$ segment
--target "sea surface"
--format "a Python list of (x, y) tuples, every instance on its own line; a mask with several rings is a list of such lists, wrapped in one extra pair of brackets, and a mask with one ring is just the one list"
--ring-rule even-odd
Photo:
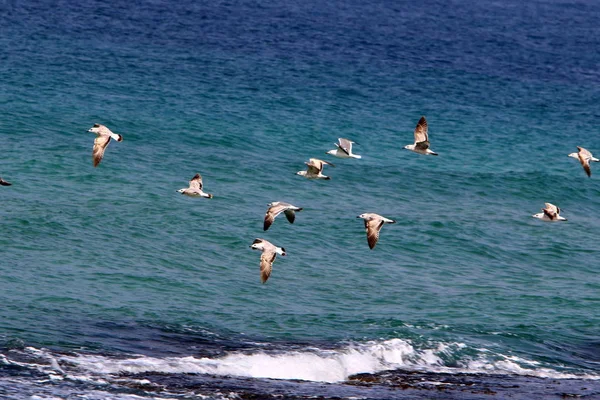
[[(305, 0), (175, 1), (155, 0), (5, 1), (0, 1), (0, 176), (13, 185), (0, 188), (0, 398), (5, 399), (488, 399), (600, 399), (600, 165), (594, 164), (589, 179), (577, 160), (566, 156), (581, 145), (600, 156), (600, 3), (592, 0), (477, 1)], [(285, 248), (288, 256), (277, 256), (269, 282), (260, 284), (259, 253), (248, 247), (258, 237)], [(124, 136), (122, 142), (111, 142), (99, 167), (92, 167), (93, 134), (86, 131), (97, 122)], [(439, 156), (424, 156), (405, 150), (421, 115), (428, 119), (431, 147)], [(373, 211), (398, 222), (384, 226), (377, 246), (370, 251), (360, 214)], [(286, 201), (303, 208), (292, 225), (281, 214), (266, 233), (262, 221), (269, 202)], [(312, 156), (334, 163), (323, 171), (331, 180), (308, 180), (296, 174)], [(362, 159), (338, 159), (327, 154), (339, 137), (352, 139)], [(211, 199), (185, 197), (177, 193), (198, 172)], [(567, 222), (548, 223), (532, 218), (548, 202), (558, 205)]]

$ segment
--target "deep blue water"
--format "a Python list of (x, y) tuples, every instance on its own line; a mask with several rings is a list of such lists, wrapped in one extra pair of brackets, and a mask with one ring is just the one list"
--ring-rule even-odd
[[(600, 155), (599, 3), (591, 1), (426, 1), (234, 2), (86, 1), (75, 2), (0, 2), (0, 176), (14, 185), (0, 188), (0, 395), (6, 398), (182, 398), (307, 397), (376, 398), (559, 398), (564, 395), (600, 396), (600, 279), (597, 273), (600, 250), (600, 171), (593, 164), (591, 179), (569, 154), (580, 145)], [(248, 247), (259, 236), (287, 249), (287, 257), (277, 257), (268, 283), (260, 285), (259, 254)], [(91, 158), (94, 135), (86, 131), (95, 123), (102, 123), (125, 138), (109, 145), (102, 163), (94, 169)], [(261, 230), (267, 203), (284, 200), (303, 208), (292, 226), (280, 215), (267, 233)], [(428, 118), (431, 147), (439, 157), (423, 156), (404, 150), (421, 115)], [(375, 212), (398, 221), (382, 228), (379, 244), (370, 251), (359, 213)], [(313, 156), (335, 163), (325, 168), (329, 181), (310, 181), (294, 174)], [(340, 136), (354, 140), (360, 160), (337, 159), (325, 154)], [(213, 199), (188, 198), (176, 192), (198, 171)], [(547, 202), (559, 205), (568, 222), (550, 224), (531, 218)]]

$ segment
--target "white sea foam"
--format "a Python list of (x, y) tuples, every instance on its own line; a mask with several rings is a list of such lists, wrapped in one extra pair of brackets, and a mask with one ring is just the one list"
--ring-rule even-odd
[[(393, 339), (384, 341), (374, 341), (361, 344), (352, 344), (335, 350), (307, 349), (303, 351), (275, 351), (257, 350), (253, 353), (233, 352), (220, 358), (184, 357), (159, 357), (138, 356), (123, 358), (85, 354), (56, 356), (45, 350), (27, 348), (28, 352), (49, 361), (49, 365), (35, 365), (38, 370), (44, 369), (50, 375), (62, 375), (65, 379), (86, 380), (99, 384), (107, 384), (108, 375), (123, 373), (144, 373), (148, 372), (205, 374), (242, 377), (302, 380), (333, 383), (344, 381), (351, 375), (359, 373), (374, 373), (386, 370), (401, 369), (453, 373), (477, 373), (526, 375), (558, 379), (600, 379), (598, 375), (585, 375), (556, 370), (533, 361), (513, 356), (502, 356), (483, 349), (478, 349), (479, 357), (457, 360), (458, 366), (447, 367), (442, 359), (467, 346), (461, 343), (444, 344), (440, 343), (417, 347), (409, 340)], [(4, 363), (11, 362), (3, 358)]]
[(170, 357), (162, 358), (139, 356), (125, 359), (95, 355), (61, 356), (59, 362), (74, 365), (95, 375), (115, 374), (123, 372), (134, 373), (154, 372), (169, 373), (188, 373), (275, 379), (292, 379), (333, 383), (344, 381), (351, 375), (358, 373), (371, 373), (400, 368), (411, 370), (454, 373), (488, 373), (527, 375), (560, 379), (600, 379), (598, 375), (579, 375), (540, 367), (537, 362), (527, 360), (512, 356), (506, 357), (495, 355), (492, 360), (487, 352), (481, 352), (479, 359), (464, 359), (458, 367), (446, 367), (441, 357), (445, 353), (450, 353), (466, 346), (462, 343), (446, 344), (435, 344), (425, 349), (417, 349), (410, 341), (399, 339), (351, 345), (335, 350), (308, 349), (304, 351), (268, 352), (263, 350), (253, 353), (233, 352), (221, 358), (179, 357)]

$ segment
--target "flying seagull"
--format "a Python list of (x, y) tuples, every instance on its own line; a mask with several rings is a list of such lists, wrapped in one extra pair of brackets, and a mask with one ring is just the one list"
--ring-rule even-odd
[(569, 157), (577, 158), (580, 162), (588, 177), (591, 177), (590, 161), (596, 162), (600, 162), (600, 159), (593, 157), (592, 153), (586, 149), (582, 147), (577, 146), (579, 152), (575, 153), (568, 154)]
[(262, 252), (260, 260), (260, 264), (261, 282), (264, 283), (268, 280), (272, 270), (272, 265), (278, 253), (283, 256), (287, 255), (285, 249), (281, 247), (277, 247), (265, 239), (257, 238), (250, 247), (255, 250), (261, 250)]
[(283, 212), (290, 223), (294, 223), (295, 217), (295, 212), (303, 210), (303, 208), (300, 208), (288, 203), (282, 202), (274, 202), (269, 204), (264, 219), (264, 231), (268, 230), (273, 223), (275, 219), (279, 214)]
[(545, 208), (542, 209), (542, 213), (539, 213), (532, 215), (535, 218), (540, 219), (544, 221), (549, 221), (553, 222), (558, 221), (566, 221), (567, 219), (559, 215), (560, 213), (560, 208), (550, 203), (545, 203)]
[(366, 229), (368, 244), (371, 250), (374, 248), (379, 238), (379, 233), (384, 223), (394, 223), (397, 221), (389, 219), (377, 214), (373, 213), (364, 213), (356, 217), (364, 219), (364, 223)]
[(213, 198), (213, 195), (202, 191), (203, 185), (201, 174), (197, 173), (189, 182), (189, 188), (183, 188), (176, 191), (180, 193), (192, 197), (198, 197)]
[(325, 179), (327, 180), (331, 178), (322, 174), (324, 164), (331, 165), (329, 166), (335, 167), (335, 165), (329, 162), (314, 158), (310, 158), (308, 162), (304, 162), (308, 167), (306, 171), (298, 171), (297, 175), (303, 176), (309, 179)]
[(438, 154), (429, 149), (430, 143), (428, 137), (428, 125), (426, 120), (423, 115), (418, 122), (416, 127), (414, 131), (414, 136), (415, 140), (414, 144), (410, 144), (405, 146), (404, 148), (420, 154), (429, 155), (438, 155)]
[(336, 149), (330, 150), (325, 153), (341, 158), (353, 158), (360, 159), (362, 156), (352, 153), (352, 144), (356, 142), (354, 142), (344, 138), (338, 138), (339, 144), (335, 142)]
[(12, 185), (12, 184), (6, 181), (1, 178), (0, 179), (0, 185), (4, 186), (8, 186)]
[(123, 140), (121, 135), (113, 133), (110, 129), (103, 125), (95, 123), (88, 131), (96, 134), (97, 136), (94, 142), (92, 158), (94, 167), (97, 167), (101, 161), (104, 155), (105, 150), (109, 143), (111, 138), (117, 140), (119, 143)]

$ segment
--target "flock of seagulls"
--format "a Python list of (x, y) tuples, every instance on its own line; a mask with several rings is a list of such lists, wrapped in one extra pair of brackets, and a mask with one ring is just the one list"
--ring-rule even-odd
[[(260, 270), (261, 282), (265, 283), (270, 277), (272, 270), (272, 265), (277, 255), (285, 256), (286, 252), (283, 247), (279, 247), (262, 238), (256, 238), (250, 247), (262, 252), (260, 259)], [(96, 134), (92, 152), (92, 166), (97, 167), (102, 160), (106, 149), (112, 138), (120, 143), (123, 139), (120, 134), (115, 134), (105, 126), (97, 123), (87, 131)], [(375, 247), (379, 239), (380, 232), (384, 224), (393, 224), (395, 221), (375, 213), (364, 213), (356, 217), (363, 219), (367, 236), (367, 242), (370, 249)], [(283, 212), (290, 224), (295, 222), (296, 212), (300, 212), (303, 208), (284, 202), (277, 201), (269, 204), (264, 217), (263, 231), (267, 231), (274, 222), (277, 216)], [(439, 155), (430, 149), (430, 143), (428, 133), (428, 123), (423, 115), (419, 120), (414, 131), (414, 143), (403, 147), (421, 155)], [(307, 169), (295, 173), (308, 179), (319, 179), (330, 180), (329, 176), (323, 174), (324, 165), (335, 167), (333, 163), (315, 158), (311, 158), (306, 163)], [(213, 198), (212, 194), (203, 192), (203, 184), (202, 177), (198, 172), (189, 182), (189, 187), (176, 190), (181, 194), (192, 197)], [(362, 159), (361, 155), (354, 154), (352, 150), (354, 142), (345, 138), (339, 138), (336, 148), (325, 153), (340, 158)], [(593, 157), (592, 153), (586, 149), (578, 146), (578, 152), (569, 154), (568, 156), (579, 160), (587, 176), (591, 177), (590, 162), (600, 162), (600, 159)], [(560, 208), (550, 203), (546, 203), (541, 213), (534, 214), (533, 217), (545, 221), (553, 222), (568, 220), (560, 215)], [(0, 178), (0, 185), (10, 187), (10, 183)]]

